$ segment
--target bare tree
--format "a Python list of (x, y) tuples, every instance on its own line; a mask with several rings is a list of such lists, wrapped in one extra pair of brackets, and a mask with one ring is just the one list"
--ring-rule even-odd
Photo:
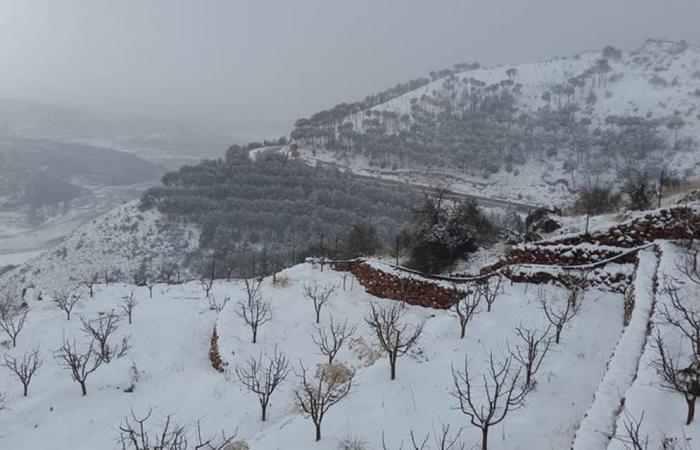
[(487, 304), (487, 312), (490, 312), (494, 303), (497, 298), (502, 282), (502, 277), (499, 273), (493, 276), (488, 278), (481, 283), (480, 290), (483, 297)]
[(668, 390), (682, 394), (687, 404), (687, 414), (686, 425), (690, 425), (694, 418), (695, 410), (695, 402), (700, 393), (700, 360), (694, 358), (688, 367), (681, 369), (679, 361), (679, 355), (673, 355), (668, 352), (658, 329), (651, 343), (652, 347), (655, 348), (658, 354), (657, 358), (652, 362), (652, 366), (657, 370), (661, 378), (661, 387)]
[(9, 305), (11, 304), (3, 302), (0, 306), (0, 328), (8, 337), (11, 341), (13, 347), (16, 347), (17, 338), (24, 327), (26, 322), (29, 310), (25, 307), (19, 307), (19, 308)]
[(84, 274), (81, 279), (81, 284), (83, 284), (88, 290), (90, 298), (94, 298), (94, 287), (99, 281), (99, 276), (100, 276), (98, 272), (95, 272), (91, 274)]
[(132, 325), (133, 311), (137, 303), (133, 291), (131, 291), (129, 295), (122, 296), (122, 302), (120, 305), (120, 307), (126, 316), (127, 316), (129, 325)]
[(245, 279), (245, 289), (246, 299), (238, 304), (239, 308), (237, 313), (251, 329), (252, 335), (252, 342), (256, 343), (257, 339), (257, 335), (259, 327), (270, 321), (272, 317), (270, 304), (263, 301), (260, 293), (261, 279), (256, 281)]
[(321, 429), (322, 421), (329, 409), (348, 396), (353, 385), (354, 372), (340, 363), (319, 365), (314, 378), (308, 378), (305, 367), (301, 364), (301, 383), (294, 393), (298, 405), (305, 415), (312, 419), (315, 426), (315, 441), (321, 441)]
[(118, 329), (121, 318), (111, 310), (109, 313), (102, 314), (98, 318), (88, 321), (81, 317), (82, 331), (92, 338), (98, 345), (97, 353), (104, 363), (109, 363), (112, 357), (120, 358), (126, 354), (129, 348), (129, 337), (124, 337), (119, 345), (113, 346), (109, 343), (110, 339)]
[(365, 319), (366, 322), (374, 332), (381, 347), (389, 355), (390, 371), (390, 379), (394, 381), (396, 374), (396, 364), (397, 358), (404, 355), (416, 344), (423, 330), (423, 324), (412, 326), (403, 321), (405, 313), (405, 304), (402, 302), (391, 302), (391, 305), (378, 306), (373, 303), (370, 304), (371, 308), (370, 314)]
[(200, 285), (202, 289), (205, 293), (205, 297), (209, 298), (211, 290), (212, 290), (213, 286), (213, 278), (200, 278)]
[(303, 287), (305, 296), (311, 300), (315, 311), (316, 323), (320, 323), (320, 314), (323, 307), (330, 299), (338, 288), (338, 284), (332, 284), (320, 285), (314, 280), (313, 285), (305, 284)]
[(511, 369), (512, 358), (508, 357), (498, 364), (494, 359), (493, 354), (490, 352), (488, 374), (482, 374), (479, 392), (475, 392), (475, 383), (469, 370), (468, 362), (465, 357), (464, 371), (452, 370), (454, 387), (452, 394), (459, 402), (459, 406), (462, 412), (470, 418), (470, 423), (481, 430), (482, 434), (481, 450), (488, 450), (488, 434), (490, 427), (503, 421), (509, 412), (521, 406), (529, 390), (521, 381), (520, 369), (514, 372)]
[(672, 282), (668, 282), (664, 288), (671, 301), (672, 310), (665, 304), (660, 311), (660, 317), (667, 323), (677, 328), (692, 344), (694, 354), (696, 358), (700, 358), (700, 312), (689, 307), (685, 298), (681, 298), (679, 294), (680, 289)]
[[(173, 422), (172, 415), (167, 415), (163, 421), (159, 424), (156, 431), (149, 431), (148, 422), (154, 412), (150, 409), (143, 417), (137, 417), (133, 411), (123, 421), (119, 427), (119, 440), (123, 450), (224, 450), (235, 444), (233, 440), (236, 435), (228, 436), (222, 431), (221, 436), (212, 436), (204, 439), (201, 429), (201, 422), (197, 421), (195, 433), (190, 432), (187, 426), (179, 424)], [(191, 434), (194, 434), (194, 441), (190, 445)]]
[(221, 300), (216, 300), (218, 299), (214, 296), (210, 296), (212, 297), (208, 297), (209, 309), (218, 312), (216, 313), (220, 313), (225, 307), (230, 300), (230, 296), (226, 296)]
[(257, 358), (250, 358), (246, 361), (245, 365), (236, 369), (236, 374), (241, 383), (251, 392), (257, 395), (261, 409), (261, 420), (265, 422), (267, 410), (271, 395), (280, 384), (284, 382), (289, 373), (289, 364), (287, 359), (282, 353), (278, 353), (275, 349), (274, 355), (263, 362), (262, 351)]
[(641, 437), (641, 425), (644, 418), (644, 412), (643, 410), (639, 420), (638, 420), (625, 408), (623, 408), (623, 429), (621, 433), (617, 433), (612, 437), (616, 440), (622, 443), (626, 449), (633, 450), (648, 450), (649, 442), (648, 436)]
[(114, 276), (113, 271), (109, 271), (111, 270), (106, 268), (102, 271), (103, 280), (106, 286), (110, 286), (108, 284), (114, 280)]
[(555, 329), (555, 343), (559, 344), (562, 330), (564, 326), (576, 316), (580, 310), (581, 303), (579, 302), (574, 303), (568, 298), (564, 301), (547, 297), (542, 290), (538, 294), (538, 299), (541, 307), (544, 312), (546, 317), (549, 322)]
[(509, 348), (509, 353), (514, 360), (520, 363), (525, 373), (525, 382), (526, 386), (531, 387), (533, 383), (533, 377), (539, 369), (549, 349), (552, 342), (552, 338), (549, 334), (550, 330), (549, 326), (541, 335), (536, 329), (530, 329), (519, 326), (516, 329), (516, 333), (520, 340), (520, 343), (516, 345), (514, 349)]
[[(460, 440), (462, 429), (453, 435), (450, 432), (450, 425), (441, 424), (441, 430), (437, 431), (433, 429), (433, 441), (436, 450), (466, 450), (466, 444)], [(426, 450), (430, 447), (427, 447), (430, 436), (428, 432), (422, 440), (418, 438), (412, 429), (409, 433), (410, 440), (409, 449), (414, 450)], [(384, 432), (382, 432), (381, 443), (382, 441), (382, 450), (388, 450), (389, 448), (386, 442)], [(403, 450), (403, 441), (399, 445), (399, 450)]]
[(315, 328), (315, 334), (312, 334), (312, 340), (319, 348), (322, 354), (328, 358), (328, 363), (332, 364), (337, 354), (344, 344), (356, 331), (356, 326), (349, 327), (347, 319), (341, 324), (335, 324), (332, 315), (329, 318), (329, 327), (327, 330), (319, 326)]
[(43, 363), (39, 356), (39, 348), (35, 347), (32, 351), (25, 352), (21, 360), (7, 354), (4, 355), (4, 361), (3, 365), (20, 380), (23, 386), (23, 396), (28, 396), (28, 387), (34, 375)]
[(91, 342), (86, 351), (80, 352), (77, 348), (75, 340), (71, 342), (65, 338), (61, 347), (53, 353), (59, 367), (70, 371), (72, 379), (80, 385), (83, 396), (87, 395), (86, 385), (86, 381), (89, 375), (96, 371), (104, 360), (94, 351), (94, 342)]
[(459, 320), (460, 328), (460, 337), (462, 340), (465, 336), (467, 325), (474, 315), (478, 314), (477, 310), (483, 296), (480, 287), (475, 285), (467, 289), (466, 295), (459, 300), (454, 306), (453, 308)]
[(690, 248), (684, 253), (683, 257), (675, 262), (676, 267), (691, 281), (696, 284), (700, 284), (700, 265), (698, 262), (699, 251), (694, 248)]
[(57, 290), (52, 293), (52, 298), (54, 303), (62, 310), (66, 313), (67, 320), (70, 321), (72, 311), (74, 307), (80, 300), (82, 296), (78, 290), (71, 291), (65, 290)]

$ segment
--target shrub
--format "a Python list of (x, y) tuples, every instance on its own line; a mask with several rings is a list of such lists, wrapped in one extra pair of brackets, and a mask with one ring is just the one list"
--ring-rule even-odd
[(576, 214), (584, 214), (588, 211), (591, 215), (595, 215), (613, 212), (617, 210), (619, 206), (621, 198), (620, 194), (614, 193), (609, 188), (603, 187), (594, 187), (589, 190), (585, 189), (580, 191), (577, 199), (572, 207), (572, 212)]

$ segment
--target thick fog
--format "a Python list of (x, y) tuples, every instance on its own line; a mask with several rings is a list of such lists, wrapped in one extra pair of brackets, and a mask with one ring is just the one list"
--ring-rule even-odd
[(85, 0), (0, 0), (0, 96), (11, 96), (99, 110), (197, 119), (243, 135), (286, 133), (295, 119), (341, 101), (353, 100), (405, 80), (463, 61), (478, 61), (484, 64), (511, 64), (601, 48), (607, 44), (633, 49), (649, 36), (700, 42), (700, 2), (693, 0), (593, 0), (576, 2), (557, 0), (362, 0), (346, 1), (324, 0), (213, 0), (103, 1)]

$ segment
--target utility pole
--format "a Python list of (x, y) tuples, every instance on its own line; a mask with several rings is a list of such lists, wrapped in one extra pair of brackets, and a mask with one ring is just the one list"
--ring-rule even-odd
[(400, 237), (399, 234), (397, 234), (395, 240), (395, 258), (396, 264), (398, 267), (399, 263), (400, 241)]

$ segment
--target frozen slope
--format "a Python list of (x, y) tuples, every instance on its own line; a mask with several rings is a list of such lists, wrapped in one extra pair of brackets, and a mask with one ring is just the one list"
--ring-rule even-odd
[[(390, 302), (369, 296), (350, 275), (321, 317), (326, 324), (329, 314), (358, 326), (353, 347), (342, 350), (338, 358), (357, 370), (356, 385), (349, 398), (330, 410), (323, 424), (323, 440), (314, 444), (313, 424), (302, 416), (293, 402), (292, 391), (299, 381), (293, 374), (273, 397), (267, 423), (260, 422), (257, 399), (243, 389), (230, 371), (248, 357), (277, 349), (287, 355), (297, 373), (300, 360), (310, 369), (322, 360), (310, 339), (314, 318), (311, 304), (303, 295), (303, 283), (313, 282), (342, 284), (343, 274), (303, 263), (277, 275), (288, 279), (288, 287), (273, 286), (269, 278), (264, 281), (263, 298), (273, 306), (273, 321), (261, 328), (258, 344), (250, 344), (250, 334), (234, 311), (243, 295), (241, 282), (218, 282), (212, 291), (218, 300), (230, 295), (231, 300), (219, 315), (210, 309), (198, 282), (175, 286), (157, 285), (149, 299), (147, 289), (123, 285), (98, 286), (95, 298), (81, 301), (70, 322), (48, 299), (30, 302), (30, 317), (15, 349), (1, 347), (0, 352), (17, 355), (38, 345), (45, 363), (31, 385), (29, 398), (22, 398), (19, 382), (2, 371), (0, 391), (8, 394), (8, 409), (0, 412), (0, 447), (14, 450), (48, 448), (86, 450), (119, 448), (116, 442), (119, 421), (133, 409), (139, 415), (154, 406), (157, 416), (172, 413), (181, 423), (201, 419), (205, 432), (234, 431), (255, 450), (283, 450), (336, 449), (344, 439), (365, 440), (368, 449), (380, 448), (382, 431), (390, 445), (397, 448), (411, 430), (422, 436), (446, 422), (455, 430), (465, 427), (462, 436), (469, 449), (478, 442), (480, 434), (457, 409), (451, 394), (451, 366), (462, 367), (466, 356), (475, 371), (480, 373), (488, 350), (502, 355), (518, 324), (546, 328), (536, 300), (538, 287), (508, 283), (490, 313), (480, 313), (469, 327), (465, 340), (458, 339), (458, 324), (450, 312), (410, 307), (407, 319), (413, 322), (425, 321), (425, 331), (416, 350), (398, 360), (397, 380), (390, 381), (386, 358), (373, 361), (360, 357), (359, 349), (377, 346), (363, 320), (370, 302)], [(490, 449), (564, 449), (589, 406), (622, 329), (622, 296), (593, 290), (586, 294), (582, 312), (564, 332), (561, 345), (553, 347), (536, 378), (537, 384), (524, 407), (510, 414), (505, 421), (491, 430)], [(81, 398), (79, 388), (51, 357), (63, 336), (87, 343), (79, 328), (79, 316), (89, 318), (118, 307), (122, 297), (134, 289), (138, 302), (131, 327), (124, 321), (118, 333), (132, 336), (133, 347), (126, 357), (101, 366), (87, 381), (88, 395)], [(228, 371), (224, 375), (213, 370), (208, 359), (210, 336), (215, 323), (220, 335), (219, 346)], [(132, 382), (132, 365), (139, 373), (133, 394), (124, 391)], [(557, 287), (546, 286), (549, 294), (563, 293)]]

